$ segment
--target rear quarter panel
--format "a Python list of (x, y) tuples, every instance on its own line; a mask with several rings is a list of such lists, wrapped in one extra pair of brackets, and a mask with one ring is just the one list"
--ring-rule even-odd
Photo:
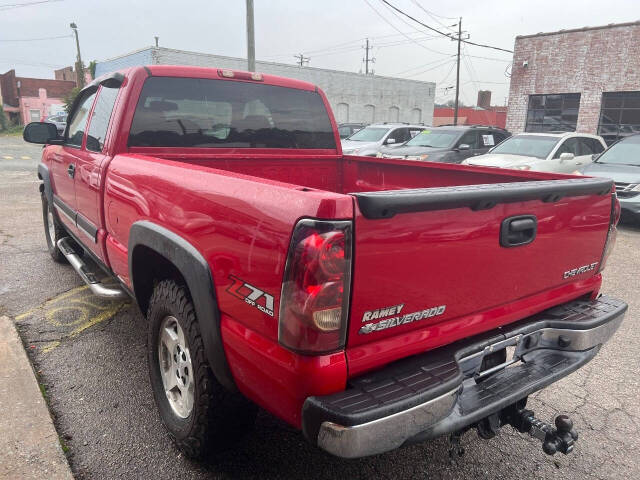
[[(297, 220), (303, 217), (346, 219), (353, 218), (353, 200), (348, 196), (313, 190), (308, 192), (297, 186), (182, 162), (138, 155), (121, 155), (115, 157), (109, 165), (105, 186), (105, 220), (108, 233), (107, 247), (113, 270), (131, 286), (127, 261), (127, 250), (129, 230), (135, 221), (149, 220), (177, 233), (200, 251), (209, 263), (212, 273), (221, 312), (232, 317), (270, 339), (277, 339), (277, 316), (281, 284), (291, 232)], [(274, 317), (269, 316), (226, 291), (233, 283), (232, 276), (247, 282), (274, 297)]]

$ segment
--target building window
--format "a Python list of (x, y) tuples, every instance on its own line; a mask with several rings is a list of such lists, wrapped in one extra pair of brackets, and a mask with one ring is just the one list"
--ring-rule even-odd
[(566, 94), (534, 95), (529, 95), (529, 102), (525, 132), (570, 131), (576, 130), (580, 100), (580, 93), (568, 93)]
[(411, 122), (415, 124), (423, 122), (422, 121), (422, 112), (420, 108), (413, 108), (411, 111)]
[(34, 109), (30, 109), (29, 112), (30, 118), (30, 122), (39, 122), (41, 118), (41, 114), (40, 110)]
[(399, 122), (399, 115), (400, 109), (396, 106), (391, 106), (389, 109), (389, 122)]
[(604, 92), (602, 96), (602, 102), (598, 128), (598, 134), (604, 138), (607, 144), (611, 144), (620, 138), (640, 132), (640, 91), (634, 92)]
[(375, 106), (373, 105), (365, 105), (364, 109), (364, 113), (365, 121), (369, 123), (374, 123), (375, 121)]
[(336, 113), (336, 119), (338, 123), (345, 123), (349, 121), (349, 105), (346, 103), (339, 103), (337, 104)]

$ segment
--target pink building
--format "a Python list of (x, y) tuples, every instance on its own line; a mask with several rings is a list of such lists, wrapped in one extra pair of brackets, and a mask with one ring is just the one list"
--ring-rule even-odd
[(15, 70), (11, 70), (0, 76), (0, 96), (5, 114), (12, 123), (26, 124), (32, 121), (40, 121), (49, 116), (62, 112), (64, 108), (64, 98), (76, 85), (74, 81), (43, 79), (16, 77)]

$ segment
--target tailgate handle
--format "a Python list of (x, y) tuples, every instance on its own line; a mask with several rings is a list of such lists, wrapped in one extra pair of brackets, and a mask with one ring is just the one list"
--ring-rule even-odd
[(500, 245), (507, 248), (525, 245), (531, 243), (535, 238), (537, 231), (537, 218), (533, 215), (521, 215), (507, 218), (502, 221), (500, 235)]

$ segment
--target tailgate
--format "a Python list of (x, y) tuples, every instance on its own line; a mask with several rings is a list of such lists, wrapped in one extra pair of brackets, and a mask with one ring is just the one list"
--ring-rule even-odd
[(511, 303), (523, 298), (596, 275), (606, 240), (612, 210), (612, 182), (604, 179), (581, 178), (577, 179), (520, 182), (501, 184), (363, 193), (355, 194), (359, 211), (356, 216), (353, 280), (348, 341), (348, 347), (355, 347), (439, 323), (439, 332), (445, 331), (448, 322)]

